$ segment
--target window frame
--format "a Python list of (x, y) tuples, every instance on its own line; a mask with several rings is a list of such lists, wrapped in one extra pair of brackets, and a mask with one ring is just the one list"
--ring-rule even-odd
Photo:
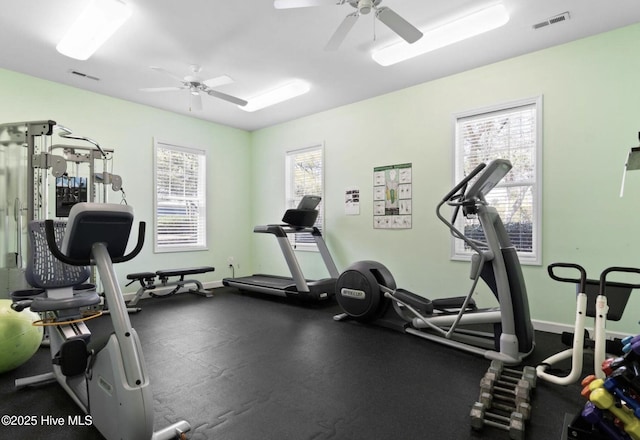
[[(324, 196), (325, 192), (325, 151), (323, 142), (319, 142), (310, 144), (304, 147), (297, 148), (286, 151), (285, 158), (285, 205), (287, 209), (295, 208), (301, 198), (295, 196), (295, 183), (293, 175), (293, 162), (295, 156), (316, 151), (320, 154), (321, 165), (320, 178), (320, 194), (312, 194), (319, 195), (322, 199), (318, 207), (319, 214), (315, 224), (324, 236), (325, 231), (324, 212), (325, 200)], [(294, 250), (315, 252), (319, 251), (315, 240), (310, 241), (308, 234), (289, 234), (288, 237)], [(305, 241), (298, 241), (298, 237), (304, 237)]]
[[(525, 265), (542, 265), (542, 192), (543, 122), (543, 95), (526, 98), (474, 109), (453, 114), (453, 168), (454, 184), (463, 179), (464, 159), (463, 145), (459, 144), (458, 125), (460, 121), (475, 117), (480, 118), (496, 112), (496, 115), (520, 108), (533, 107), (535, 115), (535, 143), (534, 147), (535, 169), (531, 185), (532, 191), (533, 222), (532, 229), (532, 252), (524, 252), (518, 251), (518, 256), (521, 263)], [(461, 251), (456, 244), (457, 238), (451, 237), (451, 260), (469, 261), (473, 252), (469, 251)], [(458, 219), (457, 226), (464, 228), (463, 223), (464, 217)], [(501, 182), (495, 188), (514, 186), (513, 184), (506, 185)]]
[[(154, 253), (161, 253), (195, 251), (203, 251), (208, 250), (207, 231), (207, 175), (206, 171), (207, 159), (207, 151), (199, 148), (185, 146), (172, 142), (156, 139), (154, 139), (153, 178), (155, 195), (153, 199), (154, 203), (153, 221), (154, 223)], [(160, 200), (158, 188), (159, 182), (159, 159), (158, 154), (160, 149), (176, 152), (196, 155), (198, 160), (197, 181), (197, 195), (198, 209), (196, 226), (198, 230), (194, 233), (197, 239), (195, 244), (186, 243), (168, 244), (160, 243), (158, 239), (160, 230), (159, 223), (160, 218), (158, 211), (164, 201)]]

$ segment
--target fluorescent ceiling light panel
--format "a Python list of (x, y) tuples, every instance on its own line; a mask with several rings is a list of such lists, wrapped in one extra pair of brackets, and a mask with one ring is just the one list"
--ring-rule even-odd
[(86, 60), (101, 46), (105, 43), (108, 38), (131, 16), (131, 10), (126, 4), (119, 0), (93, 0), (77, 19), (64, 37), (56, 47), (58, 52), (69, 57), (80, 60)]
[(253, 112), (279, 103), (288, 100), (306, 93), (310, 90), (310, 86), (307, 82), (300, 80), (294, 80), (284, 85), (261, 94), (249, 99), (247, 106), (239, 106), (239, 108), (248, 112)]
[(412, 44), (402, 41), (373, 52), (372, 57), (376, 62), (383, 66), (389, 66), (426, 53), (484, 33), (502, 26), (506, 24), (510, 18), (506, 8), (503, 4), (495, 4), (429, 30), (423, 32), (423, 38)]

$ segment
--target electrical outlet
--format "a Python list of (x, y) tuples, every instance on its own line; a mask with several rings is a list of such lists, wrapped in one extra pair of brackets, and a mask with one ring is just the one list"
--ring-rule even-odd
[(233, 256), (229, 256), (227, 260), (229, 266), (233, 266), (234, 264), (234, 258)]

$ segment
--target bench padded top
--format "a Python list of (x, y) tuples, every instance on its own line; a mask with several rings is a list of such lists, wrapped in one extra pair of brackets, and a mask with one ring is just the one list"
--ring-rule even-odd
[(180, 276), (187, 275), (200, 274), (214, 271), (216, 268), (209, 266), (204, 266), (200, 267), (195, 267), (179, 269), (175, 269), (161, 270), (156, 271), (156, 275), (163, 277)]
[(147, 279), (152, 279), (158, 276), (163, 277), (182, 276), (187, 275), (200, 274), (214, 271), (216, 268), (209, 266), (204, 266), (200, 267), (195, 267), (178, 269), (174, 269), (160, 270), (155, 272), (144, 272), (128, 274), (126, 278), (130, 280)]

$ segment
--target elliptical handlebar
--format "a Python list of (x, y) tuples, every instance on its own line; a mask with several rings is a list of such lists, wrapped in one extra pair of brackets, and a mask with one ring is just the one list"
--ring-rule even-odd
[(442, 202), (445, 203), (451, 200), (452, 197), (461, 189), (472, 179), (477, 175), (487, 166), (486, 163), (480, 163), (450, 191), (443, 197)]
[[(458, 230), (455, 225), (459, 212), (460, 206), (464, 204), (465, 195), (469, 182), (484, 170), (488, 164), (480, 163), (451, 190), (446, 194), (438, 204), (436, 208), (436, 217), (447, 226), (454, 237), (462, 240), (468, 244), (474, 251), (480, 254), (481, 250), (479, 246), (475, 241), (465, 236), (464, 233)], [(445, 204), (455, 207), (454, 211), (450, 220), (444, 217), (440, 211)], [(452, 203), (455, 199), (459, 202)]]
[[(51, 252), (56, 258), (64, 263), (75, 266), (83, 266), (92, 265), (91, 259), (83, 259), (71, 258), (62, 253), (56, 241), (54, 224), (53, 220), (47, 219), (49, 220), (45, 220), (45, 228), (47, 244)], [(146, 223), (142, 221), (139, 223), (137, 244), (133, 250), (128, 254), (118, 257), (112, 258), (112, 263), (119, 263), (129, 261), (138, 255), (141, 251), (143, 247), (145, 238)]]

